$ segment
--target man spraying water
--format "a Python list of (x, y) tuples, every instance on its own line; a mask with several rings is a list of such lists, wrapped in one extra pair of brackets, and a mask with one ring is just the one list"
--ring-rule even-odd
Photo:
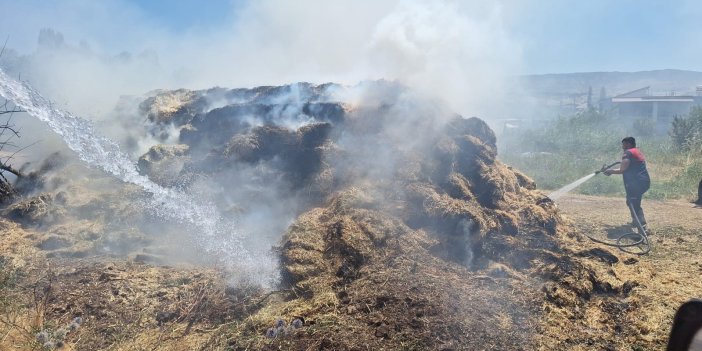
[(642, 196), (650, 188), (650, 178), (647, 170), (645, 158), (642, 152), (636, 146), (636, 142), (634, 137), (627, 137), (622, 140), (622, 148), (624, 151), (619, 169), (602, 169), (602, 173), (608, 176), (612, 174), (622, 174), (626, 193), (626, 204), (631, 208), (632, 222), (633, 226), (637, 227), (637, 218), (643, 228), (646, 229), (646, 222), (643, 211), (641, 207)]

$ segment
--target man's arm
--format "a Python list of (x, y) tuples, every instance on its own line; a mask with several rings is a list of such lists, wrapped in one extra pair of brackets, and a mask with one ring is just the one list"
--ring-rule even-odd
[(627, 158), (623, 158), (619, 169), (613, 169), (615, 170), (610, 169), (603, 172), (605, 175), (618, 174), (623, 174), (628, 168), (630, 164), (630, 160)]

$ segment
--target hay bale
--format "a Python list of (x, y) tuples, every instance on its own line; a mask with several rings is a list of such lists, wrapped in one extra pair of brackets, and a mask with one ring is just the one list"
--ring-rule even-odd
[(513, 168), (509, 166), (507, 166), (508, 168), (514, 175), (517, 179), (519, 186), (524, 188), (528, 190), (536, 190), (537, 186), (537, 185), (534, 180), (533, 180), (529, 177), (520, 171)]
[(496, 163), (489, 165), (478, 161), (478, 173), (473, 183), (474, 185), (473, 189), (479, 202), (484, 206), (490, 208), (498, 208), (505, 200), (505, 194), (518, 192), (519, 188), (517, 177), (503, 165), (500, 163)]
[(150, 148), (148, 152), (139, 158), (138, 163), (139, 171), (143, 174), (148, 175), (150, 179), (159, 184), (165, 186), (172, 186), (179, 182), (180, 174), (186, 164), (190, 161), (189, 150), (189, 145), (180, 144), (178, 145), (156, 145)]
[(281, 252), (282, 276), (284, 282), (297, 287), (303, 291), (307, 290), (305, 282), (311, 279), (322, 276), (330, 270), (328, 263), (324, 258), (324, 253), (327, 245), (324, 239), (324, 233), (325, 229), (322, 224), (320, 218), (323, 214), (321, 209), (317, 209), (300, 216), (296, 222), (290, 226), (283, 238), (283, 244)]
[(328, 121), (334, 124), (340, 124), (345, 120), (347, 109), (344, 104), (336, 102), (316, 102), (314, 103), (306, 103), (303, 107), (301, 112), (306, 115), (312, 116), (315, 120), (322, 121)]
[(251, 163), (256, 161), (258, 159), (257, 154), (260, 147), (261, 146), (256, 135), (248, 133), (250, 134), (239, 134), (234, 136), (227, 144), (223, 153), (224, 157), (233, 157), (238, 160)]
[(297, 131), (299, 142), (300, 147), (305, 148), (315, 148), (322, 145), (327, 142), (330, 133), (332, 129), (332, 125), (329, 123), (313, 123), (315, 124), (310, 124), (300, 127)]
[(191, 127), (185, 130), (181, 130), (180, 138), (180, 142), (187, 144), (193, 149), (199, 152), (208, 152), (214, 148), (219, 148), (227, 143), (234, 135), (247, 132), (252, 129), (251, 116), (264, 116), (272, 112), (273, 106), (257, 104), (234, 104), (210, 110), (206, 113), (199, 114), (194, 117), (190, 123)]
[(445, 128), (447, 136), (448, 135), (455, 138), (460, 138), (464, 136), (471, 136), (479, 140), (481, 144), (485, 145), (496, 153), (496, 136), (490, 127), (482, 120), (476, 117), (464, 118), (460, 116), (456, 116), (450, 120)]
[(7, 182), (3, 179), (0, 179), (0, 205), (6, 204), (7, 203), (14, 199), (18, 194), (18, 193), (11, 184)]
[(448, 195), (456, 199), (467, 201), (471, 201), (475, 200), (475, 196), (472, 190), (472, 186), (469, 180), (459, 173), (453, 172), (448, 176), (448, 180), (443, 187), (446, 191)]
[(272, 125), (267, 125), (254, 128), (247, 133), (234, 135), (229, 141), (225, 147), (223, 154), (228, 157), (233, 157), (237, 160), (252, 163), (273, 158), (274, 156), (289, 152), (289, 148), (296, 144), (296, 135), (286, 128)]
[(466, 135), (460, 137), (455, 140), (459, 148), (454, 156), (454, 159), (456, 163), (457, 170), (462, 174), (471, 179), (478, 171), (480, 164), (490, 165), (494, 164), (497, 150), (485, 144), (478, 138), (470, 135)]
[(62, 208), (53, 206), (53, 196), (49, 193), (44, 193), (15, 203), (3, 210), (2, 215), (21, 224), (29, 226), (46, 225), (55, 223), (65, 218), (65, 212)]
[[(377, 249), (383, 246), (389, 238), (398, 237), (410, 231), (400, 220), (373, 210), (359, 209), (353, 205), (363, 198), (368, 201), (367, 193), (356, 189), (332, 200), (329, 209), (315, 209), (301, 216), (289, 229), (283, 239), (283, 245), (281, 253), (284, 279), (288, 283), (300, 289), (311, 286), (308, 280), (317, 278), (325, 281), (327, 287), (339, 281), (351, 281), (358, 276), (360, 267), (377, 255)], [(313, 294), (318, 290), (308, 291)], [(346, 212), (344, 208), (352, 209)]]
[(317, 199), (320, 201), (322, 201), (328, 197), (333, 193), (335, 184), (334, 169), (328, 166), (322, 168), (322, 170), (315, 174), (308, 188), (308, 194), (310, 198)]
[(182, 125), (187, 123), (191, 120), (195, 113), (191, 105), (197, 97), (194, 91), (183, 89), (168, 91), (162, 91), (155, 95), (144, 100), (139, 106), (140, 111), (152, 122), (160, 124), (167, 124), (172, 123), (178, 125)]

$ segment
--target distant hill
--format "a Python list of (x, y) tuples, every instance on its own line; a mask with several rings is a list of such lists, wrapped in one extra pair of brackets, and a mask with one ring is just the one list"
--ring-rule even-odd
[(696, 85), (702, 85), (702, 72), (670, 69), (636, 72), (599, 72), (529, 75), (519, 77), (521, 82), (527, 91), (535, 95), (548, 96), (566, 96), (586, 94), (590, 86), (593, 90), (593, 97), (598, 99), (600, 90), (603, 86), (608, 96), (616, 95), (650, 85), (652, 93), (669, 92), (673, 91), (677, 94), (694, 93)]

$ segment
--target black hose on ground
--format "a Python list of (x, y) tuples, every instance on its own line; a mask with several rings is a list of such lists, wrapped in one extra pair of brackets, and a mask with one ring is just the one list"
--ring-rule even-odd
[(583, 234), (593, 241), (602, 244), (618, 248), (622, 251), (632, 254), (640, 255), (644, 255), (650, 252), (651, 248), (650, 242), (644, 226), (640, 222), (639, 218), (633, 208), (632, 204), (628, 205), (637, 228), (638, 232), (625, 233), (614, 240), (614, 242), (600, 240), (591, 236), (586, 233)]

